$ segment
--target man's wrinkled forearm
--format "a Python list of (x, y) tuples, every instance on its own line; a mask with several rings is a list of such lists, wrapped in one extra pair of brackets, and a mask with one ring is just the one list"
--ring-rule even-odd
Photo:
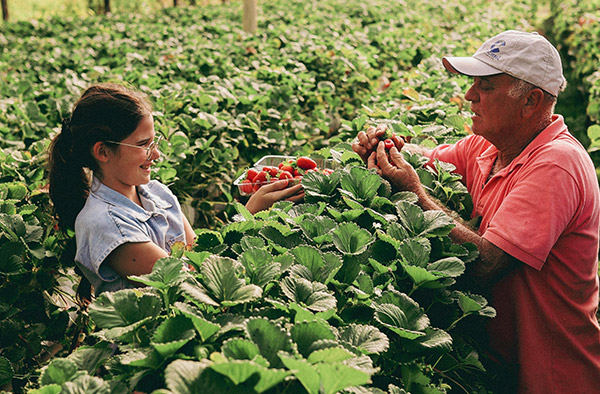
[(476, 260), (469, 264), (468, 268), (473, 277), (484, 283), (492, 282), (497, 280), (513, 268), (514, 268), (519, 261), (502, 250), (484, 238), (461, 219), (457, 213), (449, 209), (427, 193), (425, 189), (421, 186), (417, 193), (419, 206), (425, 210), (439, 210), (443, 211), (453, 218), (455, 225), (450, 234), (450, 238), (456, 243), (471, 243), (475, 244), (479, 252), (479, 256)]

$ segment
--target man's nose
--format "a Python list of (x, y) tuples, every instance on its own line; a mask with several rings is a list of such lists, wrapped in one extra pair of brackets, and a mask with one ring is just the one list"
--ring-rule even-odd
[(467, 91), (465, 94), (465, 99), (472, 102), (475, 101), (477, 101), (478, 96), (476, 90), (475, 85), (472, 85)]

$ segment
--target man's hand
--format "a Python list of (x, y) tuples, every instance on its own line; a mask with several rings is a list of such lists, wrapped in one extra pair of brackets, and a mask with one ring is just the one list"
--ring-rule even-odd
[[(369, 126), (366, 132), (362, 131), (358, 133), (356, 140), (352, 144), (353, 149), (362, 159), (366, 163), (368, 163), (369, 156), (376, 150), (381, 138), (385, 133), (387, 129), (387, 125)], [(404, 139), (395, 135), (391, 138), (398, 150), (401, 150), (405, 143)]]
[(368, 168), (376, 168), (378, 173), (390, 181), (397, 189), (414, 192), (419, 196), (423, 195), (425, 191), (421, 184), (419, 176), (411, 165), (405, 161), (397, 147), (393, 147), (387, 151), (382, 141), (377, 146), (376, 151), (371, 153), (367, 161)]
[(304, 191), (301, 184), (288, 187), (288, 180), (280, 180), (263, 186), (259, 189), (251, 196), (246, 204), (246, 208), (253, 214), (259, 211), (270, 208), (275, 202), (282, 200), (297, 202), (304, 198)]

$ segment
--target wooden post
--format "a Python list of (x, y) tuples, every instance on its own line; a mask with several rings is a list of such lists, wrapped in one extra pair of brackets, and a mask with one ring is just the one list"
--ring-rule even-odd
[(1, 0), (2, 16), (4, 21), (8, 21), (9, 17), (8, 5), (7, 2), (9, 0)]
[(104, 13), (105, 15), (110, 13), (111, 12), (110, 1), (111, 0), (104, 0)]
[(178, 6), (178, 0), (173, 0), (173, 6), (176, 7)]
[(257, 29), (257, 0), (243, 0), (243, 28), (245, 32), (254, 33)]

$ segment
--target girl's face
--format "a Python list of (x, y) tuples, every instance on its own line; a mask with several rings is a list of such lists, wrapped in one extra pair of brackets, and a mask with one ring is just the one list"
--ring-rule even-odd
[(142, 119), (137, 128), (120, 143), (129, 145), (117, 145), (117, 148), (113, 150), (107, 149), (107, 159), (104, 163), (100, 163), (102, 179), (102, 183), (126, 196), (131, 199), (136, 195), (136, 186), (150, 182), (151, 167), (154, 161), (160, 157), (158, 150), (154, 148), (149, 154), (146, 148), (154, 141), (155, 135), (153, 117), (150, 115)]

